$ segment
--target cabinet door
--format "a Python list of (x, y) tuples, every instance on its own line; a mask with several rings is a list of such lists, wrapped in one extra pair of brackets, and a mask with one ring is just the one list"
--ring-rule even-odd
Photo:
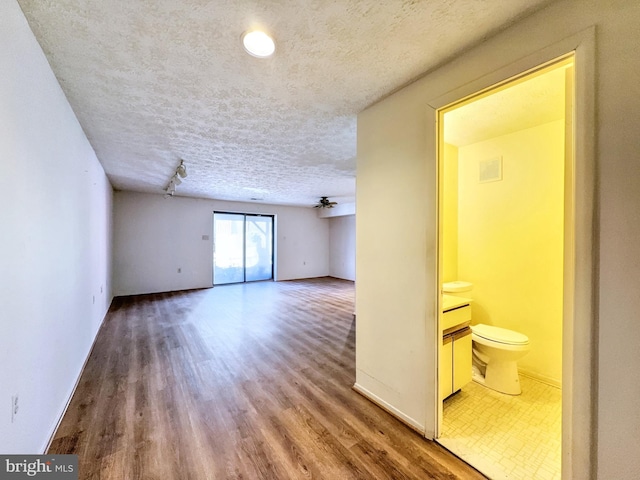
[(472, 340), (471, 329), (468, 327), (453, 334), (453, 381), (452, 390), (455, 391), (459, 390), (472, 380)]
[(439, 376), (440, 392), (441, 399), (444, 399), (453, 393), (452, 385), (453, 377), (453, 366), (452, 362), (453, 346), (452, 336), (448, 335), (443, 338), (443, 342), (440, 354), (440, 372)]

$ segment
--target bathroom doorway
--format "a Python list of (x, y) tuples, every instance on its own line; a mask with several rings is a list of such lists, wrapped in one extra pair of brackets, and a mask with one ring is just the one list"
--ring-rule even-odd
[(440, 296), (438, 345), (439, 365), (438, 392), (450, 375), (473, 366), (455, 364), (468, 361), (472, 356), (464, 344), (457, 350), (454, 336), (452, 357), (446, 335), (452, 329), (487, 325), (525, 336), (528, 342), (527, 353), (517, 362), (522, 394), (514, 395), (484, 385), (483, 357), (474, 355), (473, 374), (475, 380), (442, 394), (438, 412), (438, 442), (492, 478), (561, 478), (562, 417), (563, 351), (563, 334), (566, 312), (573, 309), (567, 305), (573, 274), (572, 244), (574, 236), (573, 122), (574, 56), (568, 55), (501, 84), (438, 110), (438, 183), (439, 189), (438, 264), (438, 285), (459, 281), (470, 283), (470, 290), (451, 295), (464, 298), (471, 311), (470, 319), (460, 317), (461, 324), (453, 327), (443, 320), (443, 305), (452, 299)]

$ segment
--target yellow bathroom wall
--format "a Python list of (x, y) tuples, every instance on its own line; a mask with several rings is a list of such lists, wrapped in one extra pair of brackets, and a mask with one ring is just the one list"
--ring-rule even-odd
[[(562, 356), (563, 210), (564, 154), (564, 120), (560, 120), (458, 148), (458, 279), (473, 282), (472, 324), (485, 323), (525, 333), (530, 339), (531, 351), (518, 362), (522, 372), (557, 385), (561, 385)], [(484, 183), (479, 182), (480, 161), (502, 158), (502, 180)]]
[(442, 216), (443, 214), (442, 227), (442, 246), (442, 282), (450, 282), (458, 279), (458, 148), (453, 145), (444, 143), (444, 157), (442, 177), (443, 181)]

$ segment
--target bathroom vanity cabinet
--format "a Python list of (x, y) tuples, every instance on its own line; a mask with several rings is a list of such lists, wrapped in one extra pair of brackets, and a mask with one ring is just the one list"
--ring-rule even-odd
[(471, 313), (470, 299), (444, 295), (443, 304), (443, 312), (441, 324), (443, 335), (443, 340), (440, 356), (440, 396), (444, 399), (456, 392), (472, 380), (472, 340), (470, 327)]

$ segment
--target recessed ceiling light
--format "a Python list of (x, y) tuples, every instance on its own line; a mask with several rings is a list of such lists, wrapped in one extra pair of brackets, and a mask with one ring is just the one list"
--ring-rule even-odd
[(275, 42), (271, 37), (264, 32), (259, 30), (253, 30), (244, 33), (242, 36), (242, 42), (245, 50), (251, 55), (258, 58), (265, 58), (271, 56), (275, 50)]

